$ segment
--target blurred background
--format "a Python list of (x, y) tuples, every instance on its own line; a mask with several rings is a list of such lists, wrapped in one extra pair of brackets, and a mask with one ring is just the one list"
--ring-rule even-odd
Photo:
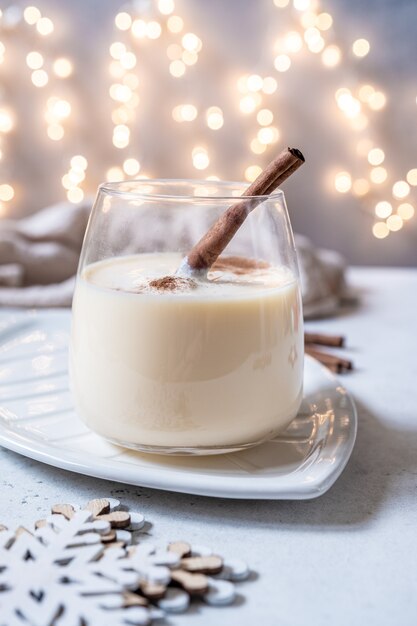
[(416, 39), (417, 5), (416, 0), (176, 0), (137, 0), (126, 3), (113, 0), (35, 0), (35, 4), (0, 2), (0, 220), (25, 216), (62, 199), (75, 204), (93, 195), (101, 181), (143, 177), (178, 177), (253, 180), (262, 168), (286, 144), (301, 147), (308, 164), (284, 186), (294, 230), (308, 236), (317, 245), (339, 250), (351, 264), (410, 265), (417, 264), (417, 108)]

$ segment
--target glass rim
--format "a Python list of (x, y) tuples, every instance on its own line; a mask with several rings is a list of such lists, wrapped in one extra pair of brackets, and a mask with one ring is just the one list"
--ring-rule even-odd
[[(115, 196), (153, 200), (163, 200), (186, 201), (194, 200), (207, 201), (224, 201), (235, 202), (243, 196), (229, 195), (206, 195), (174, 194), (152, 193), (140, 190), (140, 187), (174, 184), (180, 185), (185, 184), (192, 186), (219, 186), (224, 188), (234, 186), (244, 188), (248, 186), (247, 182), (220, 180), (192, 179), (158, 178), (154, 179), (146, 178), (101, 183), (98, 187), (98, 191)], [(284, 192), (278, 188), (269, 194), (259, 195), (244, 196), (244, 200), (261, 200), (263, 202), (267, 200), (271, 201), (284, 198)], [(139, 189), (131, 190), (122, 189), (122, 185), (128, 185), (135, 184)]]

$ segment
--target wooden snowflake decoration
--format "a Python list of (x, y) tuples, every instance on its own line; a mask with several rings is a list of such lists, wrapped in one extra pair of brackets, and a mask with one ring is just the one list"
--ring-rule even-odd
[(170, 543), (167, 547), (159, 548), (146, 542), (138, 543), (136, 533), (144, 524), (144, 517), (140, 514), (120, 510), (120, 502), (112, 499), (98, 499), (89, 502), (84, 509), (71, 505), (55, 505), (50, 516), (36, 523), (33, 532), (21, 527), (13, 533), (0, 525), (0, 626), (108, 626), (145, 625), (164, 616), (166, 612), (181, 612), (187, 610), (192, 598), (202, 598), (207, 604), (220, 605), (232, 603), (235, 596), (234, 581), (246, 579), (249, 574), (247, 566), (239, 560), (225, 561), (205, 547), (191, 547), (188, 543), (180, 541)]

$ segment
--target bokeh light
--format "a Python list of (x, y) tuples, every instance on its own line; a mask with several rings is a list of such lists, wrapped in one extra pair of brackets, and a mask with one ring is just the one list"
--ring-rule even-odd
[(370, 46), (369, 41), (363, 38), (362, 38), (355, 40), (352, 46), (352, 50), (355, 56), (360, 57), (364, 57), (368, 54), (370, 50)]

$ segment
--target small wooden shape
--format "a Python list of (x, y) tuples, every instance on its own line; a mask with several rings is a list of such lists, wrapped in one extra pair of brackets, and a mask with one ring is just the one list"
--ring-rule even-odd
[(120, 500), (114, 498), (108, 497), (106, 499), (109, 503), (110, 508), (110, 512), (112, 512), (119, 509), (120, 505), (121, 505)]
[(16, 539), (20, 537), (21, 535), (26, 534), (33, 536), (33, 535), (29, 530), (22, 526), (20, 526), (16, 529), (15, 534)]
[(149, 605), (149, 603), (147, 599), (141, 595), (131, 592), (127, 592), (123, 594), (123, 607), (125, 608), (137, 606), (143, 606), (145, 607)]
[(201, 557), (193, 557), (185, 558), (181, 560), (181, 567), (186, 570), (190, 572), (199, 573), (216, 574), (220, 572), (223, 566), (223, 560), (220, 556), (214, 555), (209, 556)]
[(106, 499), (101, 498), (95, 499), (89, 501), (84, 509), (91, 511), (94, 516), (95, 517), (99, 516), (103, 514), (107, 514), (110, 513), (110, 502)]
[(100, 519), (110, 522), (112, 528), (127, 528), (130, 524), (130, 516), (128, 512), (122, 511), (116, 511), (106, 514), (100, 515)]
[(168, 550), (177, 554), (182, 558), (186, 557), (191, 556), (191, 545), (188, 543), (184, 541), (177, 541), (175, 542), (171, 542), (168, 546)]
[(114, 549), (123, 548), (125, 547), (125, 543), (122, 541), (114, 541), (109, 543), (105, 545), (106, 550)]
[(155, 583), (147, 582), (143, 582), (140, 586), (140, 590), (143, 595), (150, 600), (158, 600), (164, 597), (167, 589), (166, 585)]
[(106, 544), (112, 542), (116, 540), (116, 531), (112, 529), (109, 533), (106, 534), (101, 536), (101, 541)]
[(173, 570), (171, 574), (171, 580), (179, 585), (186, 591), (191, 595), (200, 595), (206, 593), (209, 585), (208, 578), (203, 574), (198, 573), (194, 574), (183, 570)]
[(54, 504), (51, 508), (51, 513), (54, 514), (59, 514), (63, 515), (67, 520), (71, 520), (75, 513), (75, 511), (74, 507), (70, 504)]
[(46, 527), (48, 524), (47, 520), (45, 519), (41, 519), (37, 521), (36, 521), (34, 525), (35, 529), (37, 530), (37, 529)]

